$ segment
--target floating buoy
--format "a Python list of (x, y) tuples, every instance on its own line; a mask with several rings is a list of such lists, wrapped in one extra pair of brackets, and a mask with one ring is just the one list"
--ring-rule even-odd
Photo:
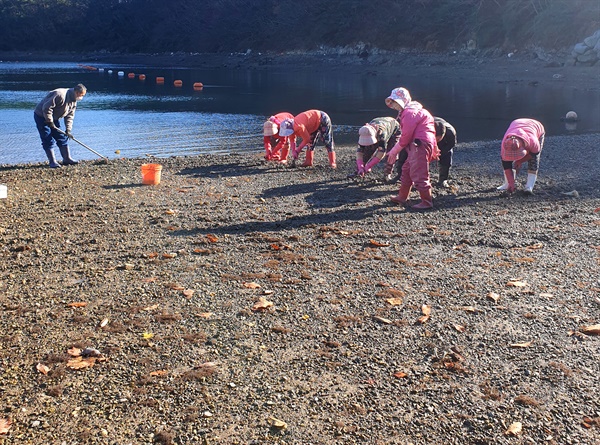
[(128, 72), (128, 78), (132, 78), (131, 79), (135, 78), (135, 73), (130, 72), (129, 74)]
[(118, 76), (124, 76), (125, 73), (122, 71), (118, 71)]
[(578, 120), (578, 116), (576, 112), (574, 111), (570, 111), (566, 113), (565, 119), (570, 121), (574, 121)]
[(113, 72), (114, 71), (109, 69), (107, 72), (109, 73), (107, 74), (112, 74)]
[(203, 88), (203, 83), (199, 82), (197, 82), (193, 84), (193, 89), (196, 90), (202, 90)]
[(97, 68), (93, 66), (86, 65), (80, 64), (77, 65), (81, 67), (81, 68), (92, 71), (97, 70)]
[(576, 123), (579, 119), (577, 113), (574, 111), (568, 111), (565, 116), (560, 118), (561, 121), (572, 124)]
[(183, 84), (184, 83), (180, 80), (175, 80), (174, 82), (174, 86), (177, 87), (181, 87)]
[(143, 80), (142, 81), (146, 79), (146, 75), (144, 74), (140, 74), (139, 76), (139, 80)]
[(160, 84), (164, 83), (164, 77), (156, 77), (156, 83)]
[(99, 68), (98, 71), (100, 72), (104, 72), (104, 68)]

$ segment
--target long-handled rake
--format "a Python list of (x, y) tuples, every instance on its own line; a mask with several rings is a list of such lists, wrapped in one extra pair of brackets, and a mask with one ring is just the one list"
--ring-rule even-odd
[[(88, 146), (75, 138), (71, 136), (72, 137), (68, 137), (85, 148), (91, 152), (102, 158), (107, 162), (110, 160), (106, 157), (102, 155)], [(60, 133), (64, 135), (68, 134), (61, 129), (57, 128), (56, 130)]]

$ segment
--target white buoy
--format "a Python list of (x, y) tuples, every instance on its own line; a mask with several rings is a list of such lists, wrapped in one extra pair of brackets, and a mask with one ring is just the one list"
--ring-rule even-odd
[(574, 111), (570, 111), (566, 113), (565, 119), (568, 120), (573, 121), (578, 120), (578, 116), (576, 112)]
[(122, 71), (118, 71), (118, 76), (123, 76), (126, 74)]
[(99, 68), (98, 71), (100, 72), (104, 72), (104, 68)]
[(109, 69), (107, 72), (109, 73), (107, 74), (112, 74), (113, 72), (114, 71)]

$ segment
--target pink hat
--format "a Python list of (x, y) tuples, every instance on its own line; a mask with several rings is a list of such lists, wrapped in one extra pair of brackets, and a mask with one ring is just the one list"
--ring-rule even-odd
[(286, 119), (281, 122), (281, 123), (279, 131), (279, 135), (283, 137), (291, 136), (294, 132), (294, 120), (292, 119)]
[(359, 129), (359, 139), (358, 144), (362, 146), (369, 146), (377, 143), (376, 132), (375, 128), (371, 124), (366, 124)]
[(266, 137), (272, 136), (277, 134), (278, 132), (277, 126), (274, 122), (268, 121), (266, 121), (263, 125), (263, 135)]
[(501, 153), (501, 159), (507, 161), (514, 161), (518, 160), (522, 158), (527, 154), (527, 150), (524, 148), (524, 144), (522, 140), (516, 136), (509, 136), (504, 139), (502, 144)]
[(386, 98), (386, 105), (389, 101), (387, 100), (394, 101), (400, 105), (403, 109), (412, 101), (410, 94), (408, 90), (402, 87), (393, 89), (388, 98)]

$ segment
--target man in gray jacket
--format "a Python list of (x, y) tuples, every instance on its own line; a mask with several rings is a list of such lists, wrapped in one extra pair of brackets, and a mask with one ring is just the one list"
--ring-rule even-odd
[[(34, 113), (34, 119), (42, 142), (42, 146), (48, 158), (50, 168), (59, 168), (62, 166), (56, 162), (53, 147), (53, 140), (56, 141), (63, 159), (63, 165), (75, 165), (79, 163), (73, 160), (70, 155), (68, 144), (68, 139), (73, 137), (71, 132), (75, 113), (78, 101), (84, 97), (87, 91), (86, 86), (79, 84), (72, 88), (60, 88), (49, 92), (36, 107)], [(64, 118), (65, 132), (59, 132), (60, 124), (59, 119)]]

